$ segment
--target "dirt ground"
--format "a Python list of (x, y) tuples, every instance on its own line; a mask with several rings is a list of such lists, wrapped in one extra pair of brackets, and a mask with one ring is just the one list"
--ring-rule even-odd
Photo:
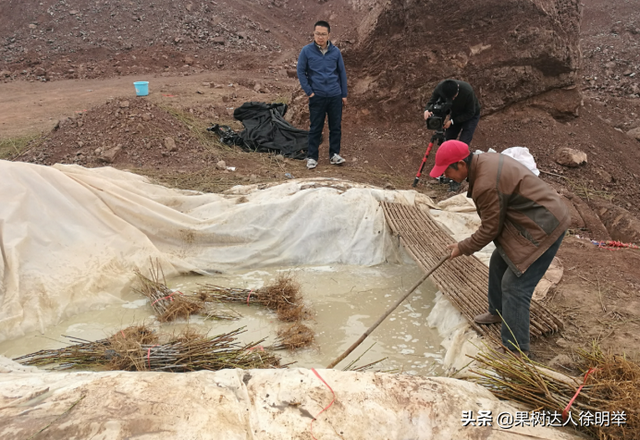
[[(283, 181), (288, 177), (324, 176), (342, 178), (395, 189), (410, 189), (430, 138), (420, 112), (404, 123), (364, 123), (356, 105), (346, 106), (343, 121), (343, 154), (348, 162), (339, 167), (329, 165), (327, 141), (322, 145), (319, 167), (309, 172), (303, 162), (265, 154), (247, 153), (222, 145), (205, 129), (213, 123), (227, 124), (238, 131), (243, 127), (232, 118), (233, 109), (248, 101), (290, 102), (299, 84), (292, 72), (298, 51), (310, 36), (309, 19), (327, 11), (335, 24), (334, 41), (347, 47), (355, 37), (353, 22), (359, 15), (341, 2), (271, 1), (229, 2), (228, 21), (200, 23), (194, 16), (183, 16), (192, 34), (168, 30), (158, 36), (144, 35), (159, 41), (152, 50), (124, 49), (101, 61), (96, 52), (57, 53), (53, 48), (35, 64), (25, 56), (17, 72), (0, 74), (0, 157), (43, 164), (76, 163), (91, 167), (108, 165), (145, 174), (163, 184), (205, 191), (220, 191), (237, 184)], [(472, 144), (473, 149), (501, 151), (512, 146), (527, 146), (535, 157), (542, 178), (571, 200), (579, 213), (558, 254), (565, 270), (562, 280), (544, 300), (566, 323), (563, 332), (534, 342), (533, 351), (539, 360), (558, 368), (570, 368), (573, 350), (590, 347), (595, 339), (603, 348), (638, 357), (640, 326), (640, 249), (603, 249), (589, 241), (613, 238), (596, 213), (606, 203), (621, 209), (617, 227), (626, 241), (640, 243), (640, 232), (633, 226), (640, 212), (640, 143), (625, 133), (639, 126), (640, 102), (638, 96), (640, 12), (628, 1), (585, 0), (581, 34), (581, 49), (584, 56), (578, 88), (583, 102), (576, 117), (558, 117), (546, 106), (544, 97), (523, 102), (482, 118)], [(588, 162), (574, 169), (555, 163), (554, 151), (565, 145), (588, 153)], [(206, 41), (222, 36), (228, 39), (213, 52), (197, 48), (187, 54), (176, 49), (180, 38)], [(55, 26), (77, 25), (83, 18), (60, 9), (65, 2), (41, 1), (61, 19)], [(438, 200), (452, 194), (425, 174), (416, 189)], [(149, 80), (150, 96), (136, 98), (132, 82)], [(4, 46), (5, 59), (18, 50), (9, 38)], [(133, 10), (127, 12), (129, 20), (153, 20), (153, 15), (142, 17)], [(210, 28), (218, 29), (218, 35), (203, 33)], [(431, 156), (425, 171), (434, 163)]]

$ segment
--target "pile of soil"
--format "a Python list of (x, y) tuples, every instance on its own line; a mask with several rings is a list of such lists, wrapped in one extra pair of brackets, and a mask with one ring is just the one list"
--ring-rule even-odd
[(23, 153), (16, 160), (48, 165), (59, 163), (72, 163), (88, 167), (111, 165), (122, 168), (133, 167), (137, 168), (163, 166), (182, 167), (186, 169), (200, 168), (209, 164), (214, 158), (210, 151), (196, 138), (192, 135), (189, 127), (167, 111), (144, 99), (115, 98), (96, 108), (59, 121), (57, 126), (38, 146)]
[(636, 2), (627, 2), (623, 1), (607, 2), (599, 0), (586, 0), (582, 23), (581, 47), (583, 56), (582, 71), (582, 87), (590, 96), (636, 98), (640, 98), (640, 82), (638, 81), (640, 73), (640, 9)]
[(345, 36), (356, 34), (352, 24), (357, 12), (343, 1), (329, 6), (324, 1), (290, 0), (232, 0), (175, 2), (167, 0), (121, 2), (112, 0), (91, 3), (62, 0), (8, 0), (0, 3), (0, 81), (23, 80), (47, 81), (65, 78), (85, 79), (160, 72), (171, 74), (189, 74), (221, 69), (241, 69), (271, 71), (294, 69), (300, 47), (310, 41), (314, 21), (328, 18), (348, 42), (352, 40)]

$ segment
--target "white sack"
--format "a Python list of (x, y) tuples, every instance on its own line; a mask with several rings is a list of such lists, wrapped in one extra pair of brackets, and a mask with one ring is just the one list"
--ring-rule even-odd
[(535, 162), (535, 160), (529, 151), (528, 148), (524, 147), (517, 146), (508, 148), (500, 153), (513, 158), (518, 161), (524, 165), (538, 177), (540, 173)]

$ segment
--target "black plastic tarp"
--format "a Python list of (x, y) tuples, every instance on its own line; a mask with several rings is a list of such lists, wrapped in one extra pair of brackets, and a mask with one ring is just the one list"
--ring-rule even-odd
[(220, 137), (221, 141), (229, 145), (236, 145), (248, 151), (265, 152), (275, 152), (291, 158), (302, 159), (306, 157), (308, 131), (296, 128), (283, 118), (287, 110), (287, 105), (283, 103), (246, 102), (234, 111), (234, 118), (242, 122), (245, 128), (241, 133), (236, 133), (227, 126), (214, 125), (207, 130), (217, 133)]

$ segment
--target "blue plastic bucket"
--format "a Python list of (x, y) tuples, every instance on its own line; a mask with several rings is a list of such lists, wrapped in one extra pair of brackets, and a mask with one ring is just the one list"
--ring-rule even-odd
[(134, 84), (136, 91), (136, 95), (139, 96), (147, 96), (149, 92), (149, 90), (148, 86), (149, 82), (147, 81), (135, 81)]

